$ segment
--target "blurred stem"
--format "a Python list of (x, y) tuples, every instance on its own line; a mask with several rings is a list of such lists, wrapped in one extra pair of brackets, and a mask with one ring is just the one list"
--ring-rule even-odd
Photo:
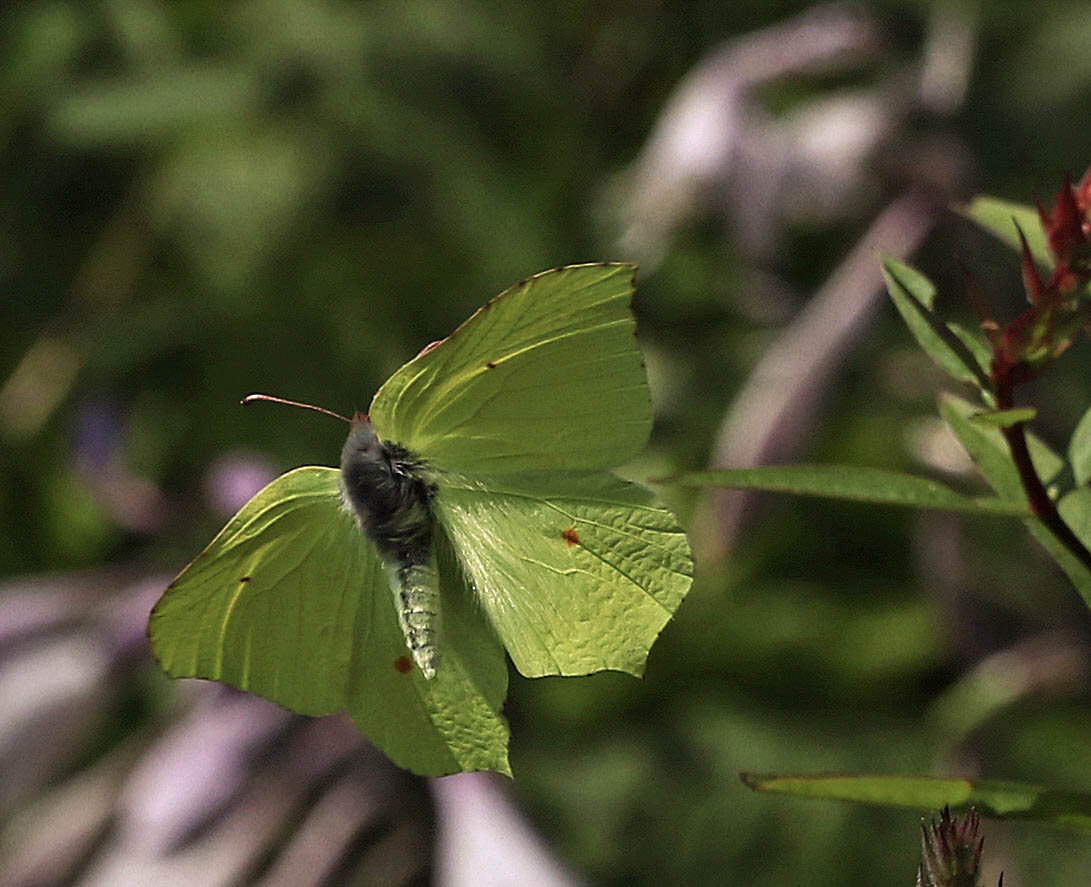
[[(1091, 569), (1091, 553), (1062, 518), (1039, 477), (1032, 461), (1028, 447), (1024, 422), (1019, 422), (1001, 429), (1016, 467), (1032, 513), (1041, 520), (1059, 541), (1086, 567)], [(1014, 384), (1010, 373), (1002, 373), (996, 380), (997, 408), (1001, 411), (1014, 408)]]

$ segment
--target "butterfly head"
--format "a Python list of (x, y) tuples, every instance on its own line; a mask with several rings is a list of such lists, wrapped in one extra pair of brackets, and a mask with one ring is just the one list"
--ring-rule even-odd
[(356, 412), (352, 417), (349, 434), (342, 449), (341, 460), (342, 467), (351, 463), (361, 461), (375, 462), (382, 458), (382, 445), (367, 414)]

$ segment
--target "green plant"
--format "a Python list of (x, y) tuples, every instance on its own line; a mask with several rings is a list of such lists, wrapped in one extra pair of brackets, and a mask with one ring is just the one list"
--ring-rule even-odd
[[(980, 332), (940, 317), (935, 308), (936, 288), (927, 278), (908, 266), (887, 258), (883, 263), (889, 295), (919, 344), (938, 366), (959, 382), (977, 388), (977, 404), (946, 393), (940, 397), (939, 412), (995, 493), (995, 497), (969, 497), (929, 479), (848, 466), (782, 466), (692, 474), (673, 479), (681, 485), (717, 485), (1021, 518), (1033, 536), (1057, 562), (1091, 607), (1091, 408), (1077, 424), (1064, 458), (1027, 430), (1037, 411), (1017, 404), (1017, 388), (1041, 376), (1071, 344), (1091, 316), (1091, 170), (1077, 186), (1066, 179), (1051, 209), (1021, 206), (985, 197), (976, 198), (963, 212), (1019, 252), (1029, 307), (1011, 321), (998, 322), (981, 286), (967, 273), (965, 287), (979, 319)], [(972, 807), (989, 817), (1034, 820), (1091, 834), (1091, 794), (999, 780), (898, 776), (743, 774), (743, 781), (754, 790), (944, 811), (938, 825), (925, 829), (923, 871), (917, 883), (928, 886), (976, 884), (976, 861), (980, 856), (975, 812), (958, 826), (947, 810)], [(971, 860), (944, 880), (942, 859)]]

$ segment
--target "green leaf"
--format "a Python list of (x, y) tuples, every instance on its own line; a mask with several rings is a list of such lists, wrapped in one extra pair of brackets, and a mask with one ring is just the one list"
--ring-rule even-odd
[[(1091, 607), (1091, 571), (1077, 558), (1038, 520), (1030, 527), (1032, 534), (1060, 565), (1077, 587), (1088, 606)], [(1065, 494), (1057, 501), (1057, 509), (1061, 517), (1086, 547), (1091, 544), (1091, 490), (1085, 487), (1080, 487)]]
[(1005, 410), (995, 410), (976, 413), (970, 416), (970, 420), (980, 425), (999, 428), (1006, 427), (1025, 422), (1032, 421), (1037, 415), (1035, 408), (1016, 408)]
[(897, 260), (884, 257), (882, 261), (884, 272), (884, 276), (889, 286), (891, 279), (896, 280), (900, 289), (912, 297), (928, 312), (934, 312), (936, 292), (934, 284), (927, 278), (915, 269)]
[(998, 819), (1026, 820), (1091, 834), (1091, 793), (1057, 790), (1029, 784), (997, 780), (906, 776), (787, 775), (745, 773), (740, 775), (745, 784), (756, 791), (773, 792), (813, 798), (847, 801), (915, 809), (928, 813), (949, 806), (953, 808), (974, 808), (982, 816)]
[(1086, 486), (1082, 486), (1071, 490), (1061, 497), (1057, 504), (1058, 511), (1064, 520), (1077, 536), (1086, 543), (1091, 537), (1091, 489)]
[(991, 381), (973, 353), (956, 333), (940, 320), (931, 309), (936, 294), (933, 285), (915, 270), (895, 260), (887, 258), (882, 261), (888, 291), (896, 307), (920, 345), (936, 364), (957, 380), (975, 385), (985, 391), (991, 390)]
[(724, 470), (692, 473), (666, 479), (662, 482), (684, 486), (718, 486), (744, 488), (909, 507), (956, 511), (991, 515), (1024, 517), (1029, 514), (1025, 506), (995, 498), (975, 498), (965, 496), (934, 480), (878, 469), (847, 466), (809, 466), (797, 465)]
[(966, 347), (973, 356), (978, 366), (984, 370), (990, 367), (992, 359), (992, 353), (990, 345), (985, 341), (979, 333), (968, 329), (957, 321), (947, 321), (945, 325)]
[(416, 669), (399, 668), (407, 653), (383, 565), (373, 544), (360, 533), (351, 514), (341, 505), (337, 470), (312, 466), (286, 473), (255, 496), (171, 585), (151, 614), (148, 639), (161, 665), (171, 676), (208, 678), (255, 693), (302, 714), (319, 715), (346, 710), (366, 736), (399, 765), (420, 774), (438, 776), (463, 770), (496, 769), (507, 773), (507, 725), (498, 713), (507, 687), (503, 652), (466, 598), (457, 574), (440, 574), (444, 595), (444, 667), (430, 682)]
[[(442, 481), (435, 508), (486, 614), (520, 672), (526, 676), (579, 675), (610, 668), (640, 676), (650, 647), (686, 593), (691, 582), (692, 561), (686, 537), (671, 514), (644, 489), (603, 472), (557, 476), (546, 472), (511, 475), (485, 485), (453, 479)], [(486, 558), (482, 542), (488, 541)]]
[(1047, 268), (1052, 268), (1054, 263), (1049, 251), (1045, 234), (1036, 208), (987, 196), (981, 195), (974, 198), (967, 206), (960, 208), (962, 214), (972, 219), (1015, 250), (1020, 250), (1019, 228), (1023, 232), (1032, 255), (1037, 263)]
[[(972, 420), (982, 412), (980, 407), (953, 395), (945, 394), (940, 399), (940, 413), (963, 445), (989, 484), (1003, 499), (1025, 503), (1025, 496), (1017, 470), (1012, 460), (1006, 442), (998, 429)], [(1065, 463), (1034, 435), (1028, 434), (1028, 444), (1033, 462), (1040, 478), (1047, 487), (1059, 477)]]
[(1091, 480), (1091, 409), (1088, 409), (1081, 418), (1073, 432), (1068, 448), (1068, 456), (1072, 467), (1075, 484), (1082, 486)]
[(573, 266), (537, 275), (502, 293), (446, 338), (399, 369), (377, 392), (368, 412), (380, 435), (424, 457), (434, 468), (474, 476), (523, 471), (609, 469), (634, 458), (646, 445), (651, 426), (651, 402), (640, 354), (635, 344), (635, 322), (630, 310), (634, 266), (621, 263)]
[(164, 139), (187, 129), (224, 127), (227, 123), (241, 119), (260, 102), (260, 79), (249, 71), (202, 66), (172, 68), (156, 78), (145, 76), (99, 82), (95, 85), (66, 91), (63, 99), (55, 103), (47, 122), (54, 137), (85, 150), (93, 146), (139, 144), (152, 139)]
[[(1002, 499), (1026, 505), (1026, 499), (1019, 476), (1005, 441), (999, 430), (982, 426), (971, 419), (979, 410), (974, 404), (946, 394), (940, 401), (940, 413), (966, 449), (986, 480)], [(1091, 571), (1075, 558), (1041, 521), (1029, 516), (1025, 522), (1031, 534), (1063, 569), (1087, 603), (1091, 607)], [(1036, 437), (1027, 434), (1028, 446), (1035, 469), (1046, 487), (1057, 492), (1064, 478), (1065, 463)], [(1091, 509), (1080, 489), (1059, 496), (1058, 511), (1086, 545), (1091, 543), (1091, 526), (1083, 518)]]

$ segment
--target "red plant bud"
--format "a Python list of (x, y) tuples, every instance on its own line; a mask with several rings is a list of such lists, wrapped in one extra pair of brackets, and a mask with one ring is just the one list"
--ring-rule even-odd
[(1066, 175), (1064, 183), (1058, 193), (1051, 211), (1046, 211), (1040, 201), (1036, 199), (1037, 208), (1051, 253), (1059, 265), (1068, 267), (1086, 261), (1090, 241), (1088, 236), (1089, 220), (1088, 211), (1091, 207), (1091, 182), (1086, 175), (1077, 188), (1073, 188), (1070, 178)]
[(1036, 266), (1025, 237), (1021, 229), (1017, 229), (1021, 243), (1022, 261), (1022, 275), (1029, 302), (1036, 306), (1043, 303), (1046, 292), (1046, 288), (1038, 274)]
[(1085, 234), (1091, 234), (1091, 168), (1089, 168), (1076, 187), (1074, 193), (1075, 200), (1081, 216), (1082, 226)]
[(1078, 273), (1066, 265), (1059, 265), (1054, 271), (1047, 288), (1059, 295), (1073, 293), (1087, 277)]
[(951, 816), (949, 809), (945, 807), (940, 815), (940, 821), (922, 822), (922, 834), (921, 861), (918, 871), (917, 881), (918, 887), (976, 887), (979, 883), (980, 866), (984, 840), (978, 836), (980, 822), (975, 812), (971, 809), (963, 820)]

